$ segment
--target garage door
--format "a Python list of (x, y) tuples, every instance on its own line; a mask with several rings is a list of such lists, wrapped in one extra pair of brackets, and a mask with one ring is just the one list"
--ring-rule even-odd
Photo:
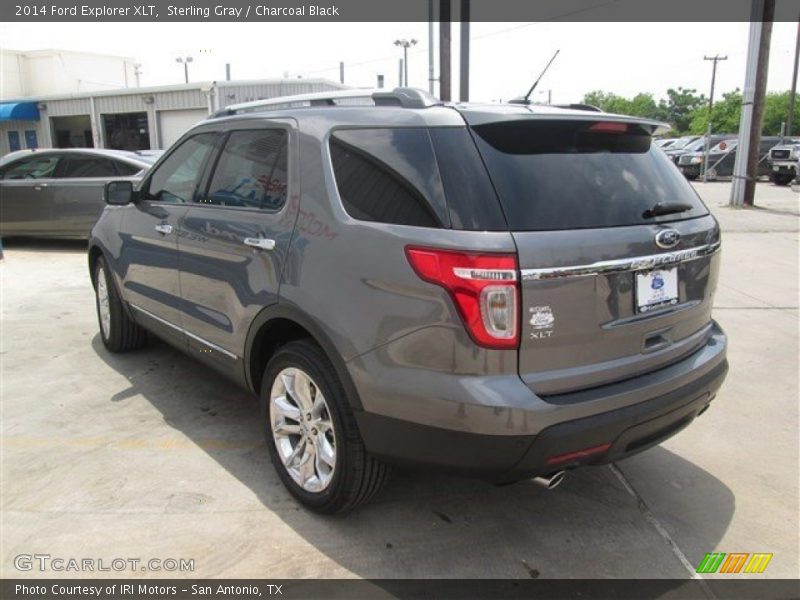
[(207, 109), (192, 109), (190, 110), (179, 110), (159, 111), (159, 125), (161, 148), (165, 149), (172, 145), (177, 139), (191, 127), (209, 116)]

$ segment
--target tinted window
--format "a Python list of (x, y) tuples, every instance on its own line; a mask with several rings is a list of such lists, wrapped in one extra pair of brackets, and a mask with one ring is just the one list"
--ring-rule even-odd
[(4, 168), (3, 175), (3, 179), (29, 179), (50, 178), (53, 176), (59, 157), (56, 155), (41, 155), (26, 158), (18, 161)]
[[(696, 217), (708, 213), (691, 186), (665, 155), (650, 144), (651, 137), (644, 130), (631, 126), (624, 132), (610, 131), (601, 124), (584, 121), (531, 121), (525, 122), (507, 122), (476, 126), (477, 142), (497, 191), (511, 230), (551, 230), (633, 225)], [(686, 212), (647, 218), (644, 212), (659, 203), (688, 203), (692, 208)]]
[(269, 130), (237, 131), (231, 133), (226, 142), (214, 172), (209, 188), (209, 192), (200, 202), (216, 205), (276, 210), (286, 203), (288, 183), (288, 136), (286, 131), (282, 129)]
[(130, 176), (135, 174), (142, 170), (143, 167), (129, 163), (124, 162), (120, 161), (114, 161), (114, 162), (118, 175), (125, 176)]
[(206, 160), (213, 148), (217, 135), (212, 133), (196, 135), (186, 140), (173, 150), (165, 160), (156, 169), (149, 180), (144, 198), (166, 202), (186, 202), (192, 200), (201, 172)]
[(62, 160), (59, 170), (59, 177), (71, 178), (113, 177), (117, 175), (113, 162), (106, 158), (94, 156), (88, 156), (66, 155)]
[(474, 230), (509, 230), (495, 193), (474, 143), (466, 128), (431, 128), (429, 132), (432, 140), (449, 210), (453, 229)]
[(338, 131), (331, 137), (330, 150), (337, 187), (345, 209), (350, 216), (359, 220), (428, 227), (440, 227), (449, 222), (441, 183), (427, 129), (367, 129)]

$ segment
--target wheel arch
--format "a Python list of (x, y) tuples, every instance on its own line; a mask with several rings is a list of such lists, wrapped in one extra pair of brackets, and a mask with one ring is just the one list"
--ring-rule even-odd
[(319, 346), (333, 366), (346, 393), (352, 409), (362, 411), (362, 405), (357, 390), (344, 361), (330, 338), (314, 320), (298, 308), (288, 304), (279, 303), (265, 308), (258, 314), (251, 325), (247, 336), (243, 360), (247, 385), (255, 394), (259, 394), (264, 370), (271, 357), (282, 345), (297, 339), (311, 339)]
[(90, 243), (88, 250), (88, 263), (90, 278), (93, 288), (96, 286), (95, 277), (95, 271), (98, 259), (105, 254), (98, 244), (94, 243)]

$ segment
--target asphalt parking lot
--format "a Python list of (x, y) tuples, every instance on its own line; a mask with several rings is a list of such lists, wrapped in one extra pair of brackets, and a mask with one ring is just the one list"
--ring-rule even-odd
[[(5, 240), (5, 259), (0, 265), (2, 308), (0, 417), (2, 421), (2, 543), (0, 576), (82, 576), (86, 573), (18, 572), (13, 557), (44, 552), (54, 557), (194, 559), (195, 572), (174, 575), (197, 577), (345, 578), (470, 577), (511, 578), (687, 578), (707, 552), (766, 552), (775, 554), (763, 577), (799, 577), (798, 316), (798, 233), (800, 194), (765, 183), (758, 185), (756, 210), (736, 210), (726, 207), (729, 183), (696, 185), (723, 226), (723, 264), (714, 315), (729, 335), (730, 374), (717, 399), (700, 420), (661, 446), (611, 467), (597, 467), (571, 473), (562, 486), (551, 492), (527, 482), (505, 487), (441, 475), (399, 471), (375, 502), (346, 517), (320, 517), (299, 508), (282, 486), (269, 463), (253, 398), (160, 341), (129, 355), (111, 355), (101, 346), (83, 243)], [(131, 572), (88, 574), (123, 577)], [(163, 571), (136, 574), (163, 578)]]

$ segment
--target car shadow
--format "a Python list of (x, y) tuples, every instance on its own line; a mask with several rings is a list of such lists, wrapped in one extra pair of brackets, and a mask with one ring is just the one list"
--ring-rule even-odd
[[(345, 516), (324, 517), (300, 508), (283, 487), (267, 456), (256, 398), (161, 341), (153, 340), (146, 349), (122, 355), (109, 354), (96, 334), (91, 344), (98, 357), (125, 378), (131, 386), (114, 394), (109, 401), (122, 403), (139, 395), (161, 413), (165, 422), (189, 439), (255, 495), (260, 503), (341, 569), (332, 571), (337, 578), (351, 574), (370, 579), (399, 578), (686, 578), (690, 575), (644, 513), (648, 510), (609, 467), (586, 468), (569, 474), (562, 486), (550, 492), (528, 481), (500, 487), (483, 482), (437, 473), (396, 469), (387, 486), (371, 503)], [(736, 502), (731, 491), (714, 476), (664, 448), (655, 448), (637, 457), (640, 466), (635, 477), (647, 477), (649, 484), (671, 495), (691, 533), (692, 555), (712, 551), (727, 531)], [(268, 545), (278, 545), (267, 530), (258, 533)], [(677, 487), (669, 484), (677, 479), (694, 483)], [(212, 494), (216, 491), (198, 489), (198, 493)]]

